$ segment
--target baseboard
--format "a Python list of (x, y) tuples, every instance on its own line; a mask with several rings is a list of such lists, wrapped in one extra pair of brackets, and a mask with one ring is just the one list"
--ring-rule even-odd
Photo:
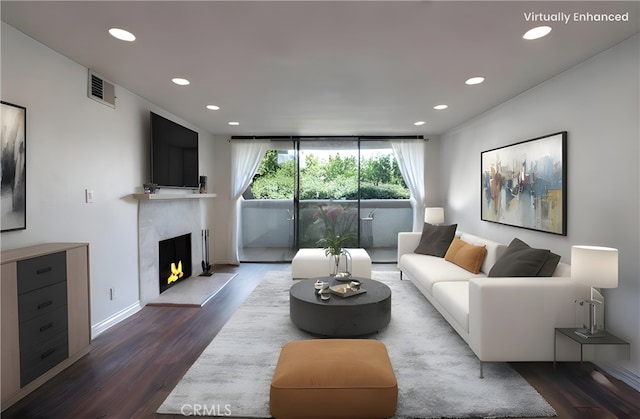
[(122, 321), (141, 310), (142, 308), (140, 301), (136, 301), (135, 303), (127, 307), (104, 320), (94, 325), (92, 325), (91, 329), (92, 339), (96, 338), (97, 336), (116, 324)]
[(624, 382), (628, 385), (632, 387), (636, 390), (640, 392), (640, 377), (631, 371), (616, 364), (609, 362), (605, 363), (597, 363), (597, 366), (611, 376)]
[(224, 259), (220, 259), (218, 260), (214, 260), (213, 263), (214, 268), (216, 264), (217, 265), (231, 265), (238, 266), (239, 264), (240, 263), (229, 260)]

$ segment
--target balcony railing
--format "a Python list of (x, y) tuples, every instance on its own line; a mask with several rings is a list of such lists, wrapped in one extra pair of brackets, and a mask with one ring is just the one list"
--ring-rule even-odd
[[(256, 200), (242, 200), (241, 209), (242, 232), (240, 245), (241, 260), (249, 262), (290, 261), (297, 249), (294, 248), (294, 208), (292, 200)], [(412, 210), (409, 200), (361, 200), (360, 205), (360, 246), (366, 249), (374, 262), (395, 262), (397, 251), (397, 233), (403, 231), (410, 231), (412, 227)], [(343, 205), (352, 204), (357, 209), (357, 201), (301, 200), (300, 220), (308, 220), (312, 218), (310, 212), (317, 210), (317, 205), (336, 203)]]

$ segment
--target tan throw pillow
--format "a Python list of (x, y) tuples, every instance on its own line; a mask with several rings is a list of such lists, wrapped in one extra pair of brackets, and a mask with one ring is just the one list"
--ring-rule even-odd
[(462, 240), (458, 237), (454, 237), (445, 255), (445, 260), (446, 260), (452, 263), (455, 256), (463, 246), (464, 247), (467, 243)]
[(445, 260), (455, 264), (475, 274), (479, 273), (483, 262), (486, 256), (487, 251), (485, 246), (478, 246), (467, 243), (455, 236), (445, 256)]

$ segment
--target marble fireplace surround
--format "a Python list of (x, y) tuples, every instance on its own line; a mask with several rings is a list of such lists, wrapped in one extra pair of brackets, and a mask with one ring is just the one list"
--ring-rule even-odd
[(202, 258), (201, 217), (201, 207), (199, 199), (177, 199), (175, 200), (140, 200), (138, 206), (138, 233), (140, 293), (140, 302), (143, 306), (159, 297), (159, 287), (158, 282), (159, 270), (158, 241), (190, 233), (191, 233), (192, 263), (192, 276), (196, 276), (201, 272), (200, 263)]

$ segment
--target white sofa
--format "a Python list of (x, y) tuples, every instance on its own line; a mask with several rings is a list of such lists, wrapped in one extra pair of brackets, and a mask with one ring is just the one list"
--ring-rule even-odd
[[(481, 362), (540, 361), (554, 361), (554, 336), (556, 327), (577, 327), (580, 320), (575, 302), (589, 297), (590, 289), (570, 278), (570, 265), (559, 263), (552, 277), (517, 277), (505, 278), (487, 277), (488, 272), (507, 247), (502, 244), (466, 233), (455, 234), (467, 243), (486, 246), (487, 253), (480, 272), (474, 274), (442, 258), (413, 253), (421, 238), (421, 232), (401, 232), (398, 236), (398, 265), (402, 278), (410, 279), (415, 285), (467, 343)], [(558, 360), (579, 360), (579, 354), (566, 342), (559, 342)]]

